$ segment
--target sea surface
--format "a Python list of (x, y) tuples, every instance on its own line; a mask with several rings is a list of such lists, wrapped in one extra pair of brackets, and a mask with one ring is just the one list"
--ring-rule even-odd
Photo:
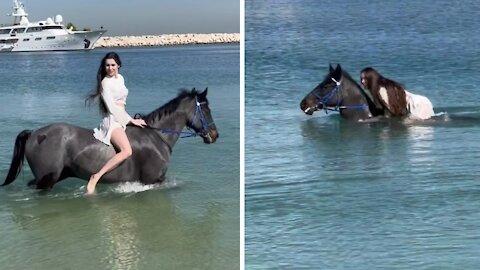
[[(480, 262), (480, 17), (480, 2), (471, 0), (459, 1), (357, 1), (271, 0), (259, 1), (245, 0), (245, 261), (246, 269), (477, 269)], [(386, 121), (378, 123), (347, 123), (335, 113), (316, 112), (313, 117), (305, 115), (299, 108), (299, 102), (327, 75), (329, 63), (340, 64), (358, 83), (360, 70), (368, 66), (374, 67), (385, 76), (403, 83), (411, 92), (427, 96), (431, 100), (438, 115), (434, 121), (406, 125), (398, 121)]]
[[(240, 90), (239, 45), (226, 45), (115, 49), (123, 61), (120, 73), (124, 76), (129, 93), (126, 110), (131, 114), (150, 112), (176, 97), (179, 88), (207, 89), (210, 108), (220, 136), (215, 144), (206, 145), (200, 137), (180, 139), (174, 147), (166, 181), (163, 185), (145, 186), (137, 183), (118, 185), (98, 185), (97, 195), (84, 197), (86, 181), (72, 178), (65, 180), (45, 194), (25, 186), (32, 175), (26, 162), (17, 180), (8, 186), (0, 188), (0, 269), (238, 269), (240, 264), (240, 224), (239, 113)], [(87, 52), (53, 52), (0, 54), (0, 178), (2, 183), (9, 169), (15, 138), (23, 129), (35, 129), (54, 122), (65, 122), (93, 129), (102, 121), (97, 106), (85, 107), (84, 98), (95, 85), (96, 74), (102, 57), (110, 50), (97, 49)]]

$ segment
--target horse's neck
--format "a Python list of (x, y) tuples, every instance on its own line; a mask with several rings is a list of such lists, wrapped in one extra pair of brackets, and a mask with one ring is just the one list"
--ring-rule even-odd
[(351, 83), (345, 86), (344, 86), (346, 91), (343, 92), (342, 97), (342, 101), (340, 105), (347, 108), (340, 111), (343, 116), (347, 118), (358, 119), (367, 119), (372, 117), (369, 104), (366, 95), (364, 95), (363, 90), (358, 87), (355, 84)]
[(176, 111), (166, 115), (161, 115), (161, 117), (152, 121), (151, 119), (149, 124), (152, 128), (153, 127), (157, 129), (168, 129), (177, 131), (181, 131), (186, 125), (186, 113), (183, 111)]
[(166, 138), (171, 146), (173, 146), (180, 136), (180, 132), (183, 130), (187, 123), (188, 119), (187, 117), (188, 113), (185, 108), (188, 108), (187, 103), (190, 101), (182, 100), (178, 106), (176, 110), (170, 113), (165, 113), (165, 108), (156, 113), (153, 113), (147, 117), (147, 125), (158, 130), (162, 133), (164, 138)]
[(366, 95), (364, 95), (363, 90), (359, 88), (355, 85), (351, 83), (349, 85), (345, 86), (346, 90), (342, 97), (342, 105), (347, 106), (368, 106), (368, 103)]

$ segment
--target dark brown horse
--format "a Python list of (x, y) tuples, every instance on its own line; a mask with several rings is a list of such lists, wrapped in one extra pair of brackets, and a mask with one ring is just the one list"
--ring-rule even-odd
[[(182, 134), (182, 130), (186, 126), (193, 130), (193, 135), (199, 134), (207, 144), (214, 143), (219, 136), (211, 115), (207, 98), (207, 89), (200, 93), (194, 89), (190, 91), (183, 91), (176, 98), (144, 117), (149, 128), (141, 128), (134, 126), (128, 126), (126, 130), (132, 149), (132, 156), (115, 169), (104, 175), (99, 183), (114, 183), (132, 181), (138, 181), (145, 184), (159, 183), (164, 180), (173, 147)], [(92, 130), (58, 122), (36, 130), (24, 130), (17, 136), (10, 169), (3, 185), (7, 185), (14, 181), (20, 172), (25, 155), (35, 178), (29, 184), (35, 185), (39, 189), (50, 189), (58, 182), (68, 177), (77, 177), (88, 181), (91, 174), (99, 170), (115, 153), (114, 147), (106, 145), (94, 138)]]
[(353, 80), (351, 76), (338, 65), (335, 69), (330, 64), (329, 72), (321, 83), (314, 88), (311, 92), (304, 97), (300, 104), (300, 109), (310, 116), (317, 110), (334, 111), (338, 111), (343, 118), (354, 121), (365, 120), (378, 116), (383, 115), (382, 111), (376, 109), (371, 99), (357, 83)]

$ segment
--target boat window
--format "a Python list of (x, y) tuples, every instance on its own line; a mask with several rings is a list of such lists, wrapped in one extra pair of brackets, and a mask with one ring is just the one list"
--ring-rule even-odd
[(55, 39), (55, 36), (50, 36), (45, 39)]
[(28, 28), (26, 32), (28, 33), (31, 32), (35, 32), (42, 31), (42, 27), (32, 27)]
[(8, 29), (0, 29), (0, 34), (6, 34), (10, 33), (11, 29), (10, 28)]
[(29, 41), (29, 38), (25, 38), (25, 39), (22, 40), (24, 41)]
[(35, 38), (36, 41), (41, 40), (40, 36), (39, 38)]
[(50, 29), (64, 29), (60, 26), (43, 26), (43, 29), (47, 30)]
[(13, 30), (17, 33), (23, 33), (25, 30), (25, 28), (17, 28)]
[(12, 44), (18, 42), (18, 39), (9, 39), (5, 40), (0, 40), (0, 44)]

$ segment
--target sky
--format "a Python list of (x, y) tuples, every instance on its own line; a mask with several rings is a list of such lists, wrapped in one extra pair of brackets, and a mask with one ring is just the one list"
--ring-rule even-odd
[[(48, 17), (54, 19), (57, 14), (62, 15), (64, 23), (72, 22), (79, 30), (87, 27), (93, 30), (98, 29), (102, 26), (107, 30), (106, 36), (131, 35), (147, 35), (197, 33), (240, 33), (240, 0), (116, 0), (79, 0), (75, 1), (61, 0), (20, 0), (25, 6), (30, 21), (44, 20)], [(0, 4), (0, 23), (9, 24), (13, 23), (13, 18), (5, 15), (12, 12), (13, 0), (2, 0)]]

